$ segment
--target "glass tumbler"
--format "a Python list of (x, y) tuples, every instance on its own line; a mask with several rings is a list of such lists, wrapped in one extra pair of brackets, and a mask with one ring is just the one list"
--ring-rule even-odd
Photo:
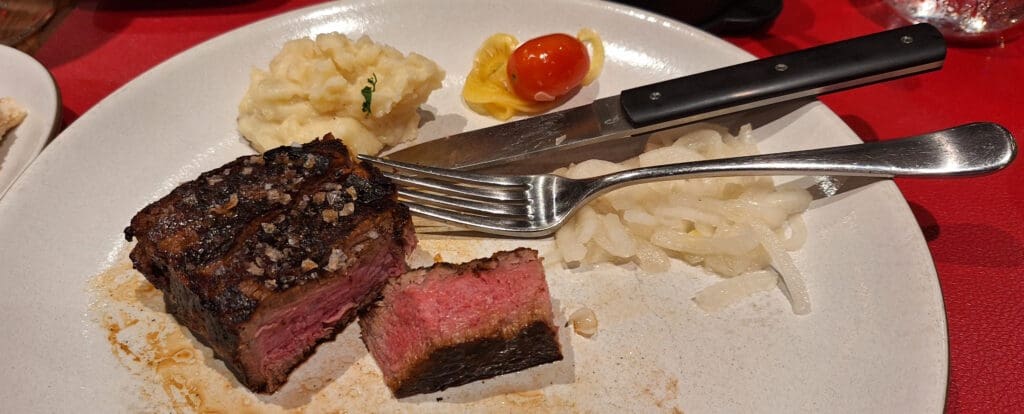
[(1024, 32), (1024, 0), (886, 0), (889, 6), (901, 17), (911, 22), (927, 22), (937, 27), (948, 40), (965, 44), (984, 45), (1000, 44), (1012, 40)]

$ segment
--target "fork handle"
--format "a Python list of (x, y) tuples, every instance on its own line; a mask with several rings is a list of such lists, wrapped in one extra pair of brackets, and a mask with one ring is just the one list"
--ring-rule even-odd
[(588, 193), (593, 194), (628, 185), (679, 178), (697, 178), (723, 176), (776, 175), (824, 175), (857, 176), (888, 178), (894, 177), (963, 176), (991, 173), (1007, 166), (1015, 157), (1017, 148), (1013, 136), (1002, 126), (992, 123), (972, 123), (931, 133), (906, 138), (836, 147), (673, 164), (629, 170), (592, 178)]
[(638, 127), (656, 124), (703, 114), (722, 115), (804, 97), (814, 96), (936, 69), (941, 67), (946, 54), (945, 43), (941, 34), (935, 27), (925, 23), (913, 25), (700, 73), (623, 91), (620, 102), (631, 124)]

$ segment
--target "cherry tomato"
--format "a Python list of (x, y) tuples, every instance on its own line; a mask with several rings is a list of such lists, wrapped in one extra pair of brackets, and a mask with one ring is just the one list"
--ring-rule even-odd
[(507, 66), (507, 72), (513, 92), (521, 98), (534, 101), (552, 101), (579, 86), (589, 70), (590, 61), (586, 47), (577, 38), (564, 34), (550, 34), (526, 41), (515, 50), (510, 57)]

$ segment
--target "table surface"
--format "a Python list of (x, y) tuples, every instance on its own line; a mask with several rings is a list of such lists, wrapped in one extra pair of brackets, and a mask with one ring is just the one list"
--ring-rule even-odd
[[(1019, 162), (991, 176), (959, 180), (896, 180), (924, 233), (938, 271), (948, 318), (950, 354), (950, 379), (947, 402), (947, 412), (1012, 412), (1024, 406), (1024, 295), (1024, 214), (1019, 206), (1024, 205), (1024, 163)], [(30, 44), (37, 58), (52, 72), (62, 92), (64, 124), (71, 124), (84, 112), (131, 79), (168, 58), (214, 36), (265, 17), (320, 2), (315, 0), (225, 0), (213, 2), (196, 0), (163, 0), (157, 1), (107, 0), (81, 1), (59, 14), (54, 28)], [(984, 48), (951, 47), (942, 71), (842, 92), (821, 99), (866, 141), (899, 137), (976, 121), (996, 121), (1018, 136), (1024, 136), (1024, 95), (1018, 83), (1024, 70), (1024, 39), (1004, 45)], [(881, 0), (822, 1), (816, 0), (787, 0), (782, 14), (765, 34), (726, 38), (759, 58), (882, 30), (903, 24), (890, 17)]]

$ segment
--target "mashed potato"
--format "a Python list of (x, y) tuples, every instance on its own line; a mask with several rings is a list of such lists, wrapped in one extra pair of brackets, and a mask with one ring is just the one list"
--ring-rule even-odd
[[(405, 56), (394, 48), (374, 42), (365, 35), (354, 41), (338, 33), (318, 35), (315, 39), (298, 39), (287, 42), (281, 51), (270, 63), (269, 71), (253, 69), (249, 89), (239, 105), (238, 129), (255, 149), (262, 152), (283, 145), (308, 142), (329, 132), (345, 141), (348, 146), (359, 153), (376, 154), (386, 147), (415, 138), (420, 120), (417, 108), (426, 101), (432, 91), (440, 87), (445, 74), (433, 61), (414, 53)], [(363, 108), (365, 98), (362, 89), (369, 86), (371, 77), (376, 79), (368, 114)]]
[[(679, 258), (693, 265), (704, 267), (729, 280), (719, 282), (696, 296), (697, 305), (709, 311), (720, 309), (756, 292), (778, 285), (790, 300), (794, 313), (803, 314), (810, 312), (810, 304), (804, 283), (787, 252), (802, 247), (806, 234), (800, 214), (807, 209), (812, 198), (805, 189), (777, 188), (769, 176), (684, 179), (631, 186), (607, 193), (587, 204), (556, 233), (555, 242), (562, 261), (570, 265), (583, 264), (633, 262), (647, 272), (668, 271), (670, 257)], [(597, 160), (586, 161), (555, 172), (570, 178), (591, 177), (640, 167), (757, 154), (757, 149), (750, 137), (750, 127), (743, 127), (737, 137), (717, 128), (697, 129), (680, 137), (662, 136), (652, 137), (644, 154), (619, 164)]]

